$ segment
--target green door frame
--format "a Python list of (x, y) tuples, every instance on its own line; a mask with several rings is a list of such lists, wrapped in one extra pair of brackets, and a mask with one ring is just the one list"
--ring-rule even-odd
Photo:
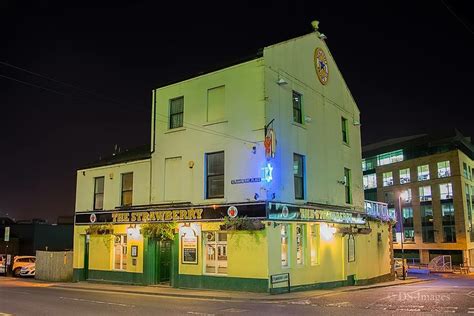
[(84, 274), (83, 273), (84, 280), (86, 280), (88, 279), (89, 261), (89, 235), (85, 235), (84, 238), (84, 242), (85, 246), (84, 251), (84, 270), (83, 268)]

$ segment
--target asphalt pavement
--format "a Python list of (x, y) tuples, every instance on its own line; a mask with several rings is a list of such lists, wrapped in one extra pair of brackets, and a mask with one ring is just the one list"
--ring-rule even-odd
[(302, 296), (292, 299), (259, 300), (202, 298), (186, 298), (144, 294), (138, 294), (104, 291), (90, 291), (86, 289), (60, 288), (51, 283), (0, 278), (0, 315), (114, 315), (118, 314), (139, 315), (312, 315), (316, 314), (343, 315), (375, 315), (388, 314), (399, 315), (424, 313), (429, 314), (474, 314), (474, 277), (455, 275), (441, 276), (428, 276), (429, 282), (418, 283), (353, 291), (334, 291), (315, 296)]

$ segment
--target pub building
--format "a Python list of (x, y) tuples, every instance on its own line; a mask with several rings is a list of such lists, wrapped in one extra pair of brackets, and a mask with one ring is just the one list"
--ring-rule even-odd
[(391, 236), (391, 220), (385, 203), (364, 202), (362, 184), (360, 126), (360, 113), (332, 57), (315, 20), (312, 33), (267, 47), (251, 58), (155, 89), (152, 96), (151, 142), (149, 146), (117, 153), (78, 169), (74, 242), (74, 276), (76, 281), (89, 280), (149, 285), (168, 284), (173, 287), (272, 292), (372, 283), (393, 278)]

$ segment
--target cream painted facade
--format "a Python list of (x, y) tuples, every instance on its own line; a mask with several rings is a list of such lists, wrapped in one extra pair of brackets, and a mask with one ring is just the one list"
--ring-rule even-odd
[[(360, 131), (360, 113), (324, 41), (316, 32), (264, 48), (263, 53), (251, 60), (153, 90), (150, 158), (79, 170), (77, 176), (76, 220), (74, 268), (78, 279), (100, 279), (130, 283), (153, 284), (163, 279), (163, 269), (169, 269), (171, 286), (178, 287), (216, 288), (255, 291), (270, 291), (272, 276), (288, 273), (292, 289), (304, 289), (368, 283), (392, 278), (391, 226), (385, 217), (375, 218), (365, 213), (362, 184)], [(177, 222), (180, 228), (171, 244), (142, 236), (141, 229), (147, 222)], [(120, 206), (120, 174), (133, 171), (133, 202), (131, 206)], [(318, 47), (326, 54), (329, 79), (323, 85), (316, 74), (315, 51)], [(249, 219), (263, 224), (258, 230), (229, 229), (223, 226), (233, 216), (242, 220)], [(103, 211), (94, 209), (94, 178), (105, 176)], [(223, 171), (214, 178), (210, 171), (209, 154), (223, 152)], [(273, 130), (274, 156), (265, 152), (266, 128)], [(126, 255), (126, 268), (116, 270), (117, 251)], [(103, 236), (91, 235), (91, 226), (105, 224)], [(295, 121), (294, 95), (300, 102), (301, 122)], [(170, 249), (171, 261), (163, 265), (161, 260), (168, 257), (162, 249)], [(126, 251), (118, 245), (123, 235), (127, 236)], [(191, 242), (185, 240), (190, 227), (195, 227)], [(317, 215), (311, 219), (302, 217), (308, 210)], [(218, 194), (209, 198), (211, 190), (217, 189)], [(286, 236), (282, 237), (283, 227), (287, 227)], [(296, 156), (301, 165), (295, 166)]]

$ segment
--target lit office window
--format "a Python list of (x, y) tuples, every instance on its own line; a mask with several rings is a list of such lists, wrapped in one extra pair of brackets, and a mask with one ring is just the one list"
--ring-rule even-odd
[(456, 241), (455, 223), (454, 210), (453, 204), (452, 202), (450, 203), (442, 203), (441, 205), (443, 222), (442, 220), (443, 228), (443, 242), (451, 243), (455, 243)]
[(412, 193), (411, 188), (407, 188), (409, 189), (403, 190), (401, 192), (402, 203), (411, 203), (412, 199)]
[(422, 165), (417, 167), (418, 175), (418, 181), (422, 181), (429, 180), (430, 178), (429, 165)]
[(117, 270), (126, 270), (127, 266), (127, 235), (115, 235), (114, 242), (114, 269)]
[(390, 172), (387, 172), (383, 173), (383, 186), (389, 186), (393, 185), (393, 174), (390, 170)]
[(363, 180), (364, 190), (369, 189), (376, 188), (377, 186), (376, 174), (374, 173), (372, 174), (367, 174), (363, 176)]
[(299, 266), (304, 264), (304, 252), (305, 246), (304, 242), (305, 238), (304, 237), (305, 233), (304, 224), (296, 224), (296, 262)]
[(97, 210), (101, 210), (103, 209), (104, 189), (104, 177), (97, 177), (95, 178), (94, 179), (94, 200), (93, 202), (94, 208), (92, 209)]
[(206, 154), (206, 199), (217, 198), (224, 198), (224, 160), (225, 158), (223, 150), (222, 152), (210, 153)]
[(433, 209), (431, 204), (426, 204), (428, 205), (420, 205), (420, 210), (422, 229), (422, 238), (423, 242), (434, 242), (434, 226)]
[(410, 174), (410, 169), (408, 168), (404, 168), (406, 169), (402, 169), (399, 171), (400, 183), (401, 184), (405, 184), (410, 182), (411, 181)]
[(294, 122), (302, 124), (302, 95), (299, 93), (295, 91), (293, 91), (293, 120)]
[(184, 97), (181, 97), (170, 100), (169, 123), (169, 128), (172, 129), (176, 128), (183, 127), (184, 117)]
[(319, 262), (319, 257), (318, 259), (319, 251), (320, 233), (319, 224), (311, 224), (310, 244), (311, 250), (311, 265), (317, 265)]
[(305, 174), (304, 165), (304, 156), (298, 154), (294, 154), (293, 157), (293, 163), (294, 183), (294, 187), (295, 199), (304, 199), (304, 184), (305, 180), (304, 178)]
[(372, 170), (373, 170), (376, 168), (377, 164), (377, 158), (375, 157), (369, 157), (371, 158), (366, 158), (362, 159), (362, 167), (363, 171)]
[(451, 175), (450, 166), (450, 161), (443, 161), (437, 163), (438, 172), (438, 176), (439, 178), (448, 177)]
[(465, 178), (469, 178), (468, 168), (466, 163), (464, 161), (463, 164), (463, 175)]
[(345, 195), (345, 202), (348, 204), (352, 203), (352, 199), (351, 184), (352, 181), (351, 176), (351, 170), (346, 168), (344, 168), (344, 177)]
[(133, 173), (124, 173), (126, 174), (122, 174), (122, 183), (121, 202), (121, 206), (128, 206), (132, 205), (133, 199)]
[(444, 183), (439, 185), (440, 191), (440, 199), (444, 200), (445, 199), (452, 199), (453, 197), (452, 184), (450, 183)]
[(227, 232), (204, 232), (203, 236), (205, 236), (204, 241), (205, 247), (205, 273), (212, 274), (227, 274)]
[(404, 157), (403, 154), (403, 150), (397, 150), (395, 151), (394, 151), (377, 155), (377, 165), (380, 166), (389, 164), (397, 162), (403, 161)]
[(413, 212), (413, 208), (411, 207), (404, 207), (402, 208), (403, 220), (404, 240), (406, 242), (414, 242), (414, 227)]
[(281, 237), (281, 266), (284, 267), (289, 267), (289, 225), (287, 224), (282, 224), (281, 227), (280, 231)]
[(341, 122), (342, 138), (343, 142), (347, 144), (349, 143), (348, 126), (347, 122), (349, 121), (346, 118), (342, 117), (341, 118)]
[(419, 188), (419, 195), (420, 201), (430, 201), (432, 200), (431, 187), (432, 186), (424, 186)]

